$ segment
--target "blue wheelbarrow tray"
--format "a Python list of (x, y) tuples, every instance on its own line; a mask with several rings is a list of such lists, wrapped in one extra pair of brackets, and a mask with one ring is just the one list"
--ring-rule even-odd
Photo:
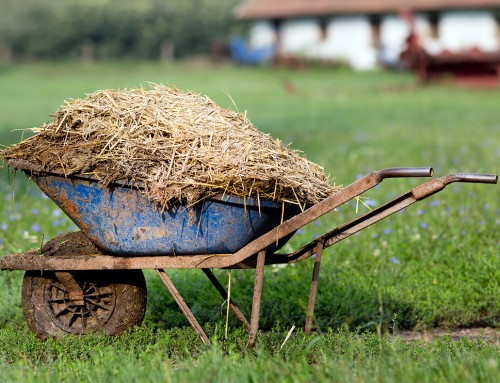
[[(93, 243), (106, 253), (123, 256), (144, 255), (232, 254), (236, 252), (248, 243), (277, 226), (283, 221), (301, 211), (293, 205), (283, 205), (270, 201), (261, 201), (251, 198), (242, 198), (230, 195), (219, 195), (199, 202), (189, 207), (184, 203), (176, 202), (164, 209), (157, 203), (147, 198), (143, 191), (123, 184), (113, 184), (106, 187), (94, 179), (76, 176), (66, 176), (56, 173), (34, 173), (29, 176), (71, 219)], [(291, 235), (279, 240), (271, 251), (275, 251), (285, 244)]]

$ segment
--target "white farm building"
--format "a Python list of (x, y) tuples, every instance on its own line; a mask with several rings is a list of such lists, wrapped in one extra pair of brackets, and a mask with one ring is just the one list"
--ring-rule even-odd
[(345, 63), (358, 70), (371, 69), (379, 65), (397, 66), (411, 30), (418, 35), (419, 43), (428, 53), (434, 55), (472, 51), (478, 51), (488, 53), (500, 51), (500, 0), (400, 0), (244, 0), (235, 8), (235, 17), (239, 20), (247, 20), (250, 24), (248, 43), (249, 49), (258, 49), (268, 46), (274, 46), (278, 56)]

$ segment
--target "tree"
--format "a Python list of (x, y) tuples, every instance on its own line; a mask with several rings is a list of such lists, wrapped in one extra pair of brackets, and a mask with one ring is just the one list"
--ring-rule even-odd
[(84, 2), (73, 0), (0, 0), (0, 59), (3, 52), (9, 51), (15, 59), (48, 59), (75, 58), (84, 55), (100, 58), (112, 58), (129, 57), (145, 59), (155, 59), (160, 57), (161, 51), (168, 47), (173, 49), (175, 57), (183, 57), (194, 54), (209, 53), (212, 41), (227, 41), (232, 27), (231, 11), (237, 0), (185, 0), (181, 2), (160, 0), (88, 0)]

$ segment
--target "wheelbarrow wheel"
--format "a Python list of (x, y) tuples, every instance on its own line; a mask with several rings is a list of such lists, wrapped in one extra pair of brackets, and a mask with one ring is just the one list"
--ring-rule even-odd
[(115, 270), (111, 271), (78, 271), (72, 272), (26, 271), (22, 287), (22, 303), (24, 315), (29, 326), (38, 336), (44, 339), (48, 337), (58, 337), (69, 334), (81, 335), (90, 333), (101, 332), (111, 335), (117, 335), (132, 327), (141, 323), (145, 314), (147, 295), (145, 280), (141, 270)]

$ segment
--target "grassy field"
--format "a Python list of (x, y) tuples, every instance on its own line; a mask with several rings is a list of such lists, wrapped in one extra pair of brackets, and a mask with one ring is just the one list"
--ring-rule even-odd
[[(153, 273), (146, 273), (149, 299), (145, 327), (117, 339), (101, 337), (40, 342), (30, 334), (23, 320), (20, 305), (21, 272), (0, 272), (0, 338), (4, 348), (0, 355), (0, 377), (2, 381), (55, 380), (182, 381), (186, 379), (232, 381), (244, 370), (244, 381), (281, 378), (287, 381), (322, 380), (347, 381), (401, 381), (402, 377), (415, 381), (496, 381), (500, 374), (498, 347), (483, 342), (439, 340), (435, 343), (392, 341), (376, 332), (441, 328), (500, 326), (500, 258), (499, 254), (500, 202), (498, 185), (453, 184), (442, 192), (327, 250), (323, 261), (315, 321), (319, 336), (308, 338), (299, 333), (279, 349), (290, 326), (303, 326), (312, 263), (306, 261), (289, 268), (267, 268), (265, 277), (261, 325), (267, 332), (254, 352), (241, 352), (241, 330), (232, 318), (230, 339), (220, 336), (222, 303), (203, 276), (195, 270), (174, 271), (171, 275), (187, 301), (212, 338), (219, 341), (210, 351), (203, 348), (189, 330), (178, 330), (187, 323)], [(221, 105), (244, 112), (259, 129), (305, 152), (309, 159), (323, 165), (335, 183), (346, 185), (369, 171), (396, 166), (433, 166), (438, 176), (456, 172), (500, 173), (500, 90), (471, 90), (444, 85), (420, 87), (410, 75), (378, 72), (354, 74), (348, 71), (319, 68), (296, 71), (270, 68), (238, 68), (198, 62), (171, 64), (129, 63), (92, 64), (43, 64), (0, 67), (0, 144), (15, 143), (28, 133), (21, 130), (45, 123), (65, 98), (77, 98), (96, 89), (137, 86), (148, 81), (170, 84), (208, 95)], [(4, 169), (0, 186), (0, 255), (27, 250), (75, 227), (58, 208), (19, 173), (13, 184)], [(300, 230), (287, 245), (287, 251), (298, 246), (355, 216), (357, 207), (352, 203)], [(366, 194), (365, 202), (374, 207), (420, 183), (417, 179), (388, 180)], [(232, 293), (245, 313), (249, 313), (253, 272), (238, 271), (233, 273)], [(226, 281), (226, 271), (217, 272)]]

